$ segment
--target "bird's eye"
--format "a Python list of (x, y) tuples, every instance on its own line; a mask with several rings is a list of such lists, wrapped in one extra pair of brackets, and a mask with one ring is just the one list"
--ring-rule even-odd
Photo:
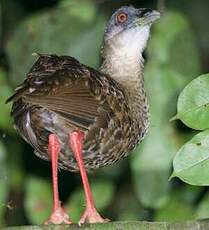
[(116, 18), (118, 23), (122, 23), (126, 21), (128, 19), (128, 15), (126, 13), (122, 12), (117, 14), (117, 18)]

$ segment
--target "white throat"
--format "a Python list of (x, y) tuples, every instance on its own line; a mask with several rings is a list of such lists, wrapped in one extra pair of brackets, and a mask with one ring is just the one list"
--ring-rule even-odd
[(137, 27), (122, 32), (106, 42), (103, 55), (104, 60), (100, 70), (108, 74), (117, 81), (126, 86), (127, 88), (130, 83), (130, 86), (136, 83), (136, 81), (139, 81), (139, 75), (142, 70), (143, 66), (143, 62), (142, 53), (146, 45), (149, 36), (150, 28), (149, 26), (145, 26), (141, 28)]

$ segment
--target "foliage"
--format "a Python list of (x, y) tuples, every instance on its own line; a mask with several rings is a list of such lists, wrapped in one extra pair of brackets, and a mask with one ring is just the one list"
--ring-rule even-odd
[[(169, 118), (175, 111), (173, 106), (171, 105), (176, 103), (176, 97), (185, 84), (189, 80), (184, 76), (191, 76), (199, 71), (199, 62), (197, 58), (198, 56), (196, 49), (190, 49), (195, 46), (192, 44), (193, 36), (186, 20), (183, 16), (173, 12), (165, 14), (160, 23), (156, 25), (148, 50), (148, 55), (151, 57), (146, 66), (145, 73), (145, 79), (147, 84), (148, 96), (150, 97), (151, 121), (151, 126), (148, 136), (136, 152), (140, 151), (140, 154), (133, 153), (132, 166), (136, 192), (139, 199), (146, 207), (155, 208), (159, 208), (167, 204), (170, 191), (170, 185), (168, 181), (172, 159), (178, 147), (177, 136), (176, 130), (173, 124), (169, 123)], [(185, 54), (193, 57), (193, 68), (190, 68), (190, 60), (185, 60), (183, 65), (180, 68), (178, 65), (179, 61), (177, 61), (180, 57), (177, 53), (184, 50)], [(180, 36), (190, 40), (190, 44), (186, 49), (184, 39), (176, 40)], [(174, 29), (170, 30), (170, 24), (175, 25)], [(173, 46), (175, 46), (176, 52), (173, 54)]]
[(47, 182), (44, 180), (37, 178), (33, 177), (29, 177), (25, 183), (25, 187), (26, 195), (24, 204), (27, 215), (31, 223), (38, 224), (42, 223), (48, 219), (50, 215), (50, 211), (52, 210), (52, 196), (51, 185)]
[[(4, 145), (1, 141), (0, 143), (0, 189), (0, 220), (3, 220), (4, 211), (7, 206), (8, 186), (8, 181), (6, 169), (5, 165), (6, 155), (6, 150)], [(5, 222), (1, 221), (0, 221), (0, 227)]]
[[(99, 51), (105, 26), (105, 18), (103, 14), (96, 17), (96, 6), (90, 2), (83, 1), (83, 4), (77, 4), (72, 2), (68, 4), (61, 5), (57, 8), (37, 13), (23, 21), (19, 27), (14, 33), (12, 37), (8, 42), (6, 47), (10, 64), (11, 64), (11, 70), (10, 79), (14, 86), (21, 83), (29, 69), (32, 65), (34, 61), (34, 57), (30, 54), (35, 53), (53, 53), (74, 56), (82, 62), (95, 67), (99, 65)], [(87, 10), (84, 18), (83, 9)]]
[[(203, 187), (195, 187), (182, 183), (177, 179), (168, 181), (172, 165), (172, 160), (176, 152), (180, 148), (174, 160), (174, 171), (173, 175), (191, 184), (208, 185), (207, 175), (208, 141), (208, 75), (203, 75), (192, 81), (201, 71), (200, 57), (193, 31), (189, 19), (180, 12), (173, 12), (169, 8), (158, 23), (154, 26), (146, 54), (145, 81), (150, 104), (151, 122), (149, 133), (145, 139), (126, 160), (107, 168), (101, 169), (89, 175), (96, 204), (102, 215), (114, 220), (156, 220), (160, 221), (183, 220), (209, 217), (208, 198), (208, 190)], [(100, 48), (105, 27), (113, 5), (98, 8), (98, 2), (83, 0), (78, 3), (74, 0), (57, 1), (57, 5), (37, 11), (31, 10), (26, 11), (21, 5), (23, 1), (10, 0), (5, 2), (5, 7), (9, 9), (5, 15), (11, 17), (5, 19), (9, 24), (9, 30), (4, 37), (3, 47), (8, 65), (0, 66), (0, 194), (0, 223), (7, 225), (39, 224), (48, 218), (52, 205), (52, 200), (49, 163), (34, 157), (33, 151), (14, 131), (9, 113), (11, 105), (4, 105), (5, 100), (12, 93), (12, 89), (22, 82), (34, 61), (33, 53), (54, 53), (74, 56), (83, 63), (98, 68), (100, 61)], [(84, 208), (84, 201), (83, 192), (79, 175), (63, 172), (59, 176), (60, 195), (65, 207), (74, 221), (78, 220)], [(197, 130), (203, 130), (181, 148), (182, 144), (189, 140), (194, 133), (191, 129), (186, 129), (185, 125)], [(183, 122), (169, 122), (176, 112), (177, 95), (182, 91), (178, 99), (177, 118)], [(185, 86), (191, 80), (189, 85)]]
[(208, 108), (209, 102), (209, 73), (198, 77), (188, 84), (181, 93), (178, 100), (178, 104), (177, 108), (178, 110), (177, 114), (175, 118), (181, 119), (186, 125), (194, 129), (200, 130), (204, 130), (196, 135), (181, 148), (176, 155), (173, 163), (174, 167), (173, 177), (176, 176), (186, 182), (190, 184), (197, 185), (209, 185), (209, 176), (208, 172), (209, 160), (209, 125), (208, 120), (209, 112)]
[(195, 79), (189, 84), (187, 85), (180, 95), (178, 100), (177, 109), (177, 114), (175, 118), (177, 118), (181, 120), (188, 126), (194, 129), (199, 130), (204, 130), (209, 128), (209, 119), (208, 121), (209, 113), (209, 74), (207, 74), (199, 77)]
[(203, 218), (205, 219), (208, 218), (209, 214), (209, 193), (206, 193), (202, 200), (199, 204), (195, 213), (195, 217), (198, 219)]
[[(111, 181), (105, 180), (98, 180), (91, 183), (91, 187), (95, 201), (98, 211), (102, 211), (111, 204), (114, 193), (114, 185)], [(85, 202), (84, 200), (83, 189), (79, 188), (80, 189), (75, 190), (69, 198), (69, 199), (66, 203), (65, 207), (66, 209), (70, 214), (71, 219), (76, 222), (78, 222), (79, 218), (84, 210), (85, 208), (84, 204)]]
[(7, 83), (7, 75), (5, 71), (2, 70), (4, 69), (0, 69), (0, 84), (1, 88), (0, 93), (0, 106), (1, 110), (0, 123), (0, 128), (5, 131), (13, 132), (12, 124), (12, 120), (10, 116), (10, 113), (11, 107), (9, 104), (5, 104), (7, 98), (11, 95), (12, 91), (10, 87)]

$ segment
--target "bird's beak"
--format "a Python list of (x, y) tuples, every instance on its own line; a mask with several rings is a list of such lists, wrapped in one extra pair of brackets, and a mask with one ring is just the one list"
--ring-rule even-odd
[(160, 13), (158, 11), (149, 9), (139, 9), (138, 19), (137, 21), (138, 25), (142, 26), (151, 24), (155, 21), (160, 18)]

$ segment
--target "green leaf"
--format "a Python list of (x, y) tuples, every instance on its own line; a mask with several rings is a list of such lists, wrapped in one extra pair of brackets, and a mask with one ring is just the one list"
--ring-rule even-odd
[(101, 44), (102, 44), (106, 21), (103, 14), (96, 15), (96, 6), (91, 2), (82, 1), (80, 2), (74, 1), (73, 3), (65, 4), (53, 9), (42, 11), (27, 18), (19, 25), (13, 34), (8, 40), (6, 48), (8, 55), (11, 71), (10, 78), (14, 86), (22, 82), (33, 63), (36, 59), (30, 55), (35, 52), (42, 53), (55, 53), (61, 55), (69, 55), (76, 58), (83, 63), (95, 67), (99, 65), (99, 57)]
[(174, 159), (173, 164), (174, 170), (172, 176), (173, 177), (178, 177), (185, 182), (194, 185), (198, 185), (202, 186), (209, 185), (209, 170), (208, 172), (209, 164), (209, 130), (205, 130), (195, 136), (180, 149), (177, 153)]
[(85, 201), (83, 195), (83, 191), (80, 187), (79, 189), (75, 190), (68, 200), (65, 205), (65, 209), (69, 215), (71, 220), (75, 222), (77, 222), (78, 221), (81, 214), (84, 210)]
[(205, 219), (207, 218), (208, 220), (209, 216), (209, 192), (207, 192), (198, 205), (196, 209), (195, 216), (195, 218), (200, 219)]
[(159, 210), (157, 212), (155, 218), (156, 221), (179, 221), (188, 220), (193, 218), (193, 213), (192, 206), (185, 203), (184, 203), (175, 196), (172, 196), (169, 201), (168, 204)]
[[(173, 157), (179, 146), (179, 135), (176, 131), (173, 123), (169, 123), (169, 119), (176, 113), (175, 109), (172, 105), (176, 104), (179, 93), (188, 81), (200, 72), (199, 56), (194, 37), (189, 25), (188, 20), (181, 14), (173, 12), (167, 12), (154, 27), (148, 49), (148, 54), (149, 58), (145, 70), (145, 82), (150, 103), (151, 123), (149, 133), (143, 142), (136, 150), (131, 161), (131, 167), (133, 171), (133, 176), (135, 187), (135, 191), (139, 200), (144, 206), (152, 208), (159, 208), (164, 206), (168, 201), (170, 190), (170, 186), (168, 179)], [(185, 59), (188, 55), (192, 59)], [(184, 41), (188, 41), (186, 45)]]
[(7, 150), (8, 148), (8, 153), (9, 153), (7, 157), (7, 165), (9, 169), (8, 173), (9, 175), (9, 185), (12, 190), (17, 191), (22, 191), (22, 185), (24, 182), (25, 176), (25, 172), (23, 169), (23, 146), (21, 141), (17, 138), (18, 139), (13, 139), (8, 141)]
[(136, 202), (136, 198), (134, 193), (133, 195), (132, 187), (130, 185), (129, 187), (125, 187), (121, 190), (117, 191), (117, 195), (114, 200), (114, 204), (113, 209), (114, 207), (114, 213), (118, 214), (116, 220), (118, 221), (122, 221), (127, 220), (125, 221), (136, 220), (141, 220), (146, 218), (146, 212), (142, 207), (139, 202)]
[(171, 189), (169, 200), (166, 205), (157, 210), (154, 216), (154, 220), (157, 221), (180, 221), (192, 219), (194, 218), (195, 206), (196, 203), (198, 198), (199, 198), (202, 193), (204, 188), (185, 184), (182, 186), (173, 186), (172, 191)]
[(10, 114), (11, 106), (11, 104), (5, 104), (7, 98), (12, 94), (12, 90), (11, 89), (7, 83), (7, 80), (9, 80), (5, 78), (9, 77), (5, 74), (7, 73), (1, 69), (0, 70), (0, 128), (5, 131), (8, 132), (13, 132), (12, 121)]
[(178, 100), (177, 109), (177, 113), (176, 117), (180, 119), (184, 123), (188, 126), (194, 129), (199, 130), (203, 130), (209, 128), (209, 118), (208, 120), (209, 114), (209, 74), (205, 74), (200, 76), (189, 83), (184, 89), (181, 93)]
[(8, 187), (8, 179), (6, 167), (5, 168), (6, 162), (6, 151), (5, 147), (1, 141), (0, 143), (0, 228), (3, 223), (4, 223), (5, 220), (4, 216), (7, 205)]
[[(91, 183), (91, 188), (95, 202), (98, 211), (101, 211), (109, 205), (110, 205), (111, 201), (112, 201), (115, 189), (115, 185), (110, 181), (106, 180), (98, 180)], [(74, 192), (65, 206), (69, 213), (72, 220), (77, 221), (84, 210), (85, 206), (84, 207), (85, 203), (84, 197), (83, 190), (84, 189), (80, 188)]]
[(161, 128), (159, 133), (159, 126), (156, 127), (152, 127), (148, 136), (145, 142), (139, 147), (141, 152), (137, 154), (137, 150), (133, 153), (132, 166), (134, 182), (136, 194), (138, 198), (145, 207), (158, 208), (164, 206), (168, 200), (169, 192), (169, 182), (168, 184), (169, 169), (172, 162), (172, 158), (175, 152), (174, 144), (167, 140), (171, 140), (168, 137), (172, 134), (167, 126), (167, 131), (165, 128)]
[(70, 7), (70, 15), (77, 18), (77, 19), (81, 20), (85, 23), (88, 22), (92, 22), (92, 21), (96, 14), (96, 10), (95, 5), (93, 2), (89, 1), (84, 1), (80, 0), (80, 5), (79, 3), (78, 5), (76, 0), (70, 0), (72, 1), (66, 0), (64, 1), (62, 1), (60, 5), (61, 6), (65, 8), (66, 7)]
[(177, 187), (176, 190), (176, 195), (178, 195), (178, 199), (182, 200), (181, 201), (181, 202), (194, 206), (196, 203), (199, 197), (203, 194), (204, 190), (204, 187), (198, 186), (194, 186), (187, 184), (185, 184), (181, 187)]
[[(167, 11), (159, 21), (156, 25), (152, 34), (150, 44), (148, 48), (148, 52), (152, 58), (152, 61), (163, 66), (168, 66), (173, 70), (184, 76), (185, 80), (191, 79), (196, 76), (200, 73), (200, 60), (198, 50), (196, 44), (196, 40), (186, 17), (180, 13)], [(190, 58), (184, 58), (188, 56)]]
[(28, 218), (32, 224), (38, 224), (42, 223), (48, 219), (50, 215), (52, 208), (52, 188), (51, 184), (42, 179), (34, 177), (29, 177), (26, 182), (25, 187), (26, 191), (24, 203), (25, 208), (26, 212)]
[(152, 60), (146, 65), (145, 80), (147, 86), (150, 105), (151, 119), (151, 123), (148, 135), (140, 146), (136, 150), (131, 161), (131, 165), (132, 167), (136, 193), (138, 198), (144, 206), (152, 208), (158, 208), (164, 205), (168, 201), (169, 191), (169, 186), (168, 179), (173, 157), (178, 148), (177, 137), (173, 124), (169, 122), (170, 115), (175, 112), (173, 107), (169, 105), (176, 104), (176, 102), (178, 93), (185, 83), (183, 76), (165, 66), (161, 67), (152, 62)]
[(113, 183), (113, 182), (106, 180), (102, 180), (100, 181), (98, 180), (93, 183), (92, 184), (91, 188), (92, 188), (93, 195), (95, 200), (96, 206), (99, 209), (97, 210), (102, 210), (108, 206), (111, 202), (112, 201), (115, 190), (115, 186)]

